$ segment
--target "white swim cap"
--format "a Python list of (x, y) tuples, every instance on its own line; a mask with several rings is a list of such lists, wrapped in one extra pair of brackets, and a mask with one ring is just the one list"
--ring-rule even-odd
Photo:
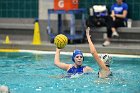
[(103, 62), (105, 62), (106, 66), (110, 66), (112, 58), (112, 57), (109, 56), (109, 54), (101, 54), (100, 57)]
[(3, 85), (1, 85), (0, 88), (0, 93), (10, 93), (9, 88), (7, 86)]

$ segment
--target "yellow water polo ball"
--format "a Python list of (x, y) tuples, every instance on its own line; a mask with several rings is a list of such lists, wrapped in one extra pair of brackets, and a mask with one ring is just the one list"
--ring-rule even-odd
[(54, 39), (54, 44), (55, 44), (57, 48), (61, 49), (65, 47), (66, 46), (68, 42), (68, 38), (64, 35), (62, 34), (57, 35)]

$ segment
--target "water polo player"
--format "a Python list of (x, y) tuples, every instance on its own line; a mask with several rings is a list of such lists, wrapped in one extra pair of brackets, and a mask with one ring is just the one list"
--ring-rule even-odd
[(89, 45), (90, 51), (94, 58), (98, 64), (100, 68), (98, 74), (99, 77), (101, 78), (105, 78), (111, 75), (112, 75), (112, 74), (109, 68), (110, 66), (111, 61), (111, 57), (107, 54), (106, 54), (99, 56), (92, 41), (91, 40), (89, 33), (90, 29), (89, 26), (86, 30), (86, 34)]
[(55, 65), (60, 68), (66, 70), (68, 74), (79, 74), (88, 72), (92, 72), (93, 71), (92, 68), (91, 68), (87, 66), (82, 66), (84, 58), (83, 55), (82, 51), (78, 49), (74, 50), (72, 57), (72, 62), (73, 60), (74, 64), (68, 64), (60, 62), (60, 53), (61, 49), (56, 48), (56, 52), (54, 62)]
[[(84, 58), (83, 55), (82, 51), (78, 49), (74, 50), (72, 57), (72, 62), (73, 60), (74, 64), (68, 64), (61, 62), (60, 61), (60, 53), (61, 49), (56, 48), (55, 58), (54, 60), (54, 64), (58, 67), (67, 71), (69, 75), (70, 74), (79, 74), (84, 73), (91, 72), (94, 70), (90, 67), (86, 66), (82, 66)], [(95, 48), (93, 43), (92, 43), (89, 33), (90, 29), (89, 26), (86, 30), (86, 34), (89, 45), (90, 51), (94, 58), (98, 64), (100, 68), (98, 73), (98, 77), (103, 78), (105, 78), (111, 75), (111, 72), (109, 68), (110, 67), (111, 57), (107, 54), (99, 56)]]

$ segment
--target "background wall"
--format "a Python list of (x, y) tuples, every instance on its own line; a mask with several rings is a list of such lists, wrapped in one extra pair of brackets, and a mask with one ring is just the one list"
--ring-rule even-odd
[(38, 17), (38, 0), (0, 0), (0, 17), (3, 18), (33, 18)]
[[(53, 8), (53, 0), (0, 0), (0, 18), (32, 18), (39, 17), (41, 19), (47, 19), (47, 9), (52, 8)], [(128, 17), (133, 19), (134, 20), (140, 20), (140, 0), (125, 0), (126, 3), (127, 1), (129, 8), (129, 12)], [(93, 6), (95, 4), (104, 4), (108, 6), (109, 9), (110, 7), (116, 0), (79, 0), (79, 7), (82, 8), (86, 8), (87, 10), (86, 14), (87, 14), (88, 17), (88, 8)], [(68, 18), (70, 17), (66, 15), (64, 18)], [(53, 16), (53, 19), (56, 19), (56, 16)]]
[(53, 7), (53, 0), (39, 0), (39, 19), (47, 19), (47, 13), (48, 15), (47, 11), (48, 9), (52, 9)]

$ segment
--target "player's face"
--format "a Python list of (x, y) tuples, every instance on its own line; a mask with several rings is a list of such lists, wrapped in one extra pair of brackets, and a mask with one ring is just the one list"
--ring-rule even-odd
[(119, 3), (122, 3), (124, 1), (122, 0), (116, 0), (118, 4)]
[(82, 65), (83, 60), (83, 56), (80, 54), (79, 54), (75, 56), (75, 64), (78, 65)]

